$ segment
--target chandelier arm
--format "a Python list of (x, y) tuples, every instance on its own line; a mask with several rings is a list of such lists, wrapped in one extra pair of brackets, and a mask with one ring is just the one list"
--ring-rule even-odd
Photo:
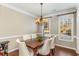
[(43, 3), (40, 3), (41, 7), (41, 16), (40, 20), (42, 20), (43, 19), (42, 12), (43, 9), (42, 8)]

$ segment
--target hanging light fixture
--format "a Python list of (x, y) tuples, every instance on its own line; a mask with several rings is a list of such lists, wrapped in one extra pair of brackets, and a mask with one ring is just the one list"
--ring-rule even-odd
[(40, 3), (41, 7), (41, 16), (36, 18), (35, 23), (41, 25), (44, 23), (47, 23), (48, 21), (48, 19), (44, 18), (43, 19), (42, 10), (43, 3)]

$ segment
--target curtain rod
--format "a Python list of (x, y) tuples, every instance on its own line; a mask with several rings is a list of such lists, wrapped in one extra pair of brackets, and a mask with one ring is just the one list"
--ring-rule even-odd
[[(57, 15), (54, 16), (60, 16), (70, 14), (74, 14), (78, 12), (76, 11), (73, 12), (65, 13)], [(48, 18), (52, 18), (52, 16), (48, 16), (50, 17), (46, 17)]]
[(73, 14), (77, 12), (75, 11), (76, 12), (71, 12), (58, 15), (55, 16), (60, 16), (69, 14)]

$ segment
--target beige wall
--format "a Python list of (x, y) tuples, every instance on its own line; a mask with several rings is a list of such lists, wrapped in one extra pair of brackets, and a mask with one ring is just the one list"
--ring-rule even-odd
[(34, 19), (31, 17), (24, 14), (22, 14), (18, 12), (12, 10), (2, 6), (0, 8), (1, 11), (0, 12), (1, 19), (0, 17), (0, 37), (4, 36), (13, 35), (17, 35), (29, 33), (34, 33), (35, 32), (35, 28)]
[[(9, 36), (23, 35), (23, 34), (28, 34), (28, 33), (31, 34), (31, 33), (35, 33), (36, 32), (36, 27), (34, 23), (34, 19), (31, 17), (0, 5), (0, 38), (2, 38), (2, 39), (0, 39), (0, 41), (9, 40), (11, 42), (9, 43), (9, 50), (11, 50), (17, 48), (17, 43), (15, 42), (16, 38), (18, 38), (18, 37), (13, 37), (13, 38), (6, 39), (7, 38), (3, 39), (4, 37), (9, 37)], [(3, 37), (3, 38), (2, 37)]]

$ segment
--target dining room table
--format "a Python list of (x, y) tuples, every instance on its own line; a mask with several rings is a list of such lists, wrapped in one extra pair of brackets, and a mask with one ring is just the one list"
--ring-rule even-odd
[(25, 42), (27, 47), (31, 48), (33, 50), (34, 54), (34, 56), (37, 55), (37, 50), (42, 46), (44, 42), (43, 41), (39, 41), (35, 39), (34, 40), (30, 39), (32, 40), (26, 40)]

